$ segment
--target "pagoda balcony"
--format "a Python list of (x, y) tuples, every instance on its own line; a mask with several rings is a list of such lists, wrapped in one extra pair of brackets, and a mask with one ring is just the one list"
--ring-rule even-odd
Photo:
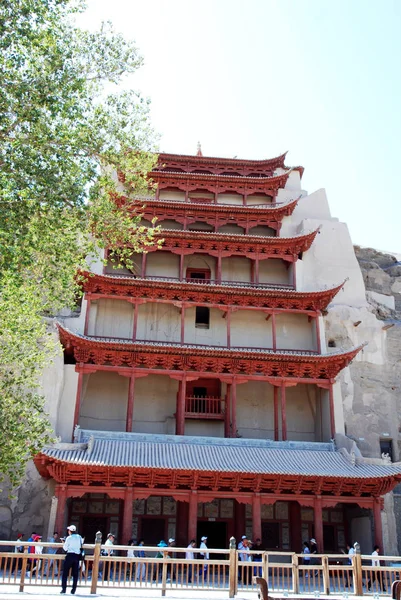
[[(276, 290), (280, 289), (293, 290), (295, 289), (293, 284), (281, 283), (258, 282), (227, 280), (223, 280), (219, 281), (210, 279), (206, 280), (202, 278), (185, 277), (181, 279), (178, 277), (154, 276), (145, 275), (139, 279), (154, 281), (167, 281), (183, 283), (215, 285), (228, 286), (246, 288), (264, 288)], [(112, 275), (116, 277), (127, 278), (125, 277), (139, 278), (137, 275)]]
[(225, 416), (225, 400), (218, 397), (210, 397), (188, 396), (185, 399), (185, 418), (192, 419), (205, 419), (224, 420)]

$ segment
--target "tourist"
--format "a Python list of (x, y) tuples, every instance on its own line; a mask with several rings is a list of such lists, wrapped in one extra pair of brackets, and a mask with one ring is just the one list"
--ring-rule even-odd
[(67, 553), (63, 564), (62, 583), (61, 594), (66, 594), (67, 582), (70, 571), (72, 572), (73, 583), (71, 591), (71, 594), (75, 594), (78, 582), (79, 563), (81, 556), (81, 549), (83, 544), (83, 540), (76, 530), (76, 525), (70, 525), (67, 529), (68, 535), (63, 546), (63, 550)]
[[(138, 581), (142, 581), (145, 579), (146, 575), (146, 563), (142, 562), (137, 562), (136, 575), (136, 580)], [(144, 551), (145, 550), (138, 550), (136, 554), (138, 558), (144, 558), (146, 555)], [(144, 546), (144, 541), (145, 540), (141, 539), (138, 542), (138, 546), (140, 547)]]
[[(257, 562), (262, 563), (263, 553), (262, 555), (263, 551), (262, 543), (260, 538), (257, 538), (254, 545), (252, 546), (252, 550), (258, 552), (256, 553), (251, 555), (251, 559), (255, 562)], [(262, 577), (262, 566), (258, 567), (254, 566), (254, 571), (253, 569), (254, 576), (257, 576)]]
[[(32, 574), (33, 576), (34, 572), (39, 573), (42, 562), (42, 560), (40, 559), (34, 558), (36, 559), (32, 559)], [(31, 546), (32, 551), (31, 553), (35, 555), (42, 555), (43, 551), (43, 546), (39, 545), (34, 545), (36, 546)], [(33, 538), (33, 542), (37, 543), (41, 541), (43, 536), (39, 535), (35, 535)]]
[[(111, 557), (114, 552), (113, 547), (115, 539), (115, 534), (109, 533), (106, 540), (105, 544), (106, 548), (102, 551), (102, 555), (107, 557)], [(104, 569), (103, 576), (104, 581), (108, 581), (110, 576), (111, 568), (110, 561), (105, 561), (104, 565)]]
[[(382, 575), (380, 571), (374, 570), (372, 574), (367, 583), (368, 591), (371, 591), (372, 580), (376, 582), (380, 590), (384, 593), (386, 593), (386, 590), (383, 585), (382, 579)], [(372, 554), (372, 567), (375, 568), (380, 567), (380, 559), (378, 558), (380, 551), (380, 547), (377, 545), (375, 545)]]
[[(243, 535), (238, 545), (239, 557), (240, 562), (248, 562), (251, 560), (250, 551), (251, 542), (248, 539), (246, 535)], [(238, 577), (239, 581), (243, 580), (245, 585), (247, 585), (249, 580), (249, 570), (247, 566), (243, 566), (238, 568)]]
[[(355, 553), (355, 551), (354, 546), (353, 546), (349, 543), (347, 543), (346, 548), (346, 552), (348, 556), (348, 560), (347, 561), (348, 565), (352, 566), (353, 564), (353, 557)], [(350, 576), (350, 572), (348, 571), (344, 571), (345, 579), (345, 587), (349, 587), (349, 585), (352, 585), (352, 572), (351, 575), (351, 579)]]
[[(185, 558), (188, 560), (193, 560), (194, 558), (194, 554), (193, 549), (196, 545), (196, 540), (192, 539), (187, 547), (187, 552), (186, 550)], [(187, 575), (188, 583), (192, 583), (192, 578), (193, 566), (192, 564), (188, 564), (187, 569)]]
[[(303, 547), (302, 552), (304, 554), (303, 563), (306, 567), (310, 565), (310, 547), (308, 542), (304, 541), (303, 543)], [(305, 572), (305, 578), (309, 578), (309, 571), (305, 569), (304, 574)]]
[[(315, 555), (319, 553), (317, 543), (315, 538), (311, 538), (310, 541), (310, 553), (311, 555)], [(319, 565), (319, 558), (315, 557), (312, 556), (310, 562), (311, 565)], [(317, 569), (314, 573), (315, 577), (316, 576), (318, 575), (318, 571)]]
[[(167, 548), (168, 544), (163, 540), (161, 540), (157, 545), (158, 549), (159, 547), (160, 549), (156, 555), (155, 558), (160, 559), (164, 557), (164, 554), (161, 549), (163, 548)], [(153, 576), (153, 581), (158, 581), (159, 574), (159, 570), (161, 570), (162, 565), (159, 563), (155, 563), (155, 570)]]
[[(171, 583), (171, 580), (175, 581), (176, 573), (176, 569), (174, 564), (173, 566), (171, 562), (170, 561), (167, 565), (167, 583)], [(168, 548), (174, 548), (176, 545), (175, 539), (173, 538), (169, 538), (168, 543)], [(170, 550), (164, 554), (168, 557), (173, 558), (174, 557), (174, 553)]]
[[(202, 536), (201, 539), (200, 550), (201, 548), (200, 557), (200, 558), (206, 561), (209, 560), (209, 555), (207, 543), (207, 536)], [(202, 571), (205, 577), (209, 566), (205, 563), (202, 570), (202, 566), (201, 564), (200, 568), (199, 573), (200, 578), (202, 575)]]
[[(14, 548), (14, 553), (18, 554), (24, 552), (24, 546), (20, 544), (22, 542), (24, 534), (18, 532), (16, 541), (17, 543)], [(13, 568), (13, 570), (17, 571), (21, 569), (22, 561), (22, 559), (18, 557), (14, 559)]]
[[(54, 569), (54, 574), (58, 576), (58, 562), (53, 559), (49, 559), (45, 564), (45, 570), (44, 574), (45, 576), (51, 572), (52, 566)], [(58, 532), (55, 531), (52, 536), (48, 539), (49, 543), (53, 544), (60, 543), (60, 538)], [(57, 553), (58, 548), (54, 547), (47, 547), (47, 554), (54, 555)], [(55, 562), (55, 568), (53, 566)]]
[[(127, 556), (130, 560), (131, 567), (132, 579), (136, 578), (135, 577), (135, 570), (136, 566), (135, 561), (132, 560), (136, 557), (134, 556), (136, 556), (134, 547), (138, 544), (137, 543), (133, 538), (129, 539), (127, 545), (131, 547), (127, 550)], [(128, 570), (127, 571), (126, 576), (129, 581), (130, 575), (130, 574)]]

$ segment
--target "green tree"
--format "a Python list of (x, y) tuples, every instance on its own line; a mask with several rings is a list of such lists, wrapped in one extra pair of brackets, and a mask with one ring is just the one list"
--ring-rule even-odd
[(74, 275), (86, 264), (84, 259), (98, 248), (111, 247), (117, 263), (130, 264), (132, 249), (140, 252), (157, 239), (157, 229), (140, 227), (140, 215), (133, 216), (130, 202), (118, 207), (111, 198), (119, 185), (114, 173), (124, 173), (126, 189), (134, 196), (148, 195), (150, 183), (147, 176), (155, 161), (155, 136), (149, 124), (149, 102), (133, 90), (118, 92), (116, 85), (140, 66), (142, 61), (134, 44), (115, 32), (110, 24), (104, 24), (96, 34), (74, 26), (74, 15), (85, 7), (70, 0), (4, 0), (0, 5), (0, 379), (0, 433), (2, 440), (0, 459), (0, 473), (15, 485), (21, 480), (27, 460), (51, 438), (52, 432), (44, 411), (44, 401), (38, 392), (38, 382), (44, 368), (60, 349), (49, 318), (64, 307), (73, 307), (76, 302), (79, 283)]

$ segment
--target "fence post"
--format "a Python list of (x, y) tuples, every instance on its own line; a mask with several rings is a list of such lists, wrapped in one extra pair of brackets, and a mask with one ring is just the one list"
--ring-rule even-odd
[(21, 568), (20, 581), (19, 592), (23, 592), (24, 591), (24, 587), (26, 571), (28, 558), (28, 551), (29, 547), (28, 546), (24, 546), (24, 551), (22, 559), (22, 564)]
[(165, 551), (163, 551), (162, 575), (162, 590), (161, 595), (164, 597), (166, 594), (166, 590), (167, 570), (167, 560), (169, 557), (168, 553)]
[(99, 570), (99, 564), (101, 551), (102, 533), (98, 531), (95, 538), (95, 545), (93, 557), (91, 589), (90, 594), (96, 594), (98, 578)]
[(299, 594), (299, 559), (298, 555), (294, 554), (292, 556), (292, 571), (293, 587), (292, 592), (295, 594)]
[(234, 537), (230, 537), (229, 554), (229, 598), (234, 598), (238, 590), (237, 556), (236, 547), (236, 541)]
[(269, 581), (269, 556), (267, 552), (264, 552), (263, 555), (263, 568), (262, 572), (263, 574), (263, 578), (267, 580), (265, 581)]
[(323, 582), (324, 594), (329, 595), (330, 593), (330, 585), (329, 572), (329, 568), (328, 557), (323, 555), (322, 560)]
[(363, 590), (362, 567), (362, 562), (360, 550), (360, 545), (356, 542), (354, 546), (355, 549), (355, 553), (352, 558), (353, 560), (353, 569), (354, 583), (355, 595), (359, 596), (363, 596)]

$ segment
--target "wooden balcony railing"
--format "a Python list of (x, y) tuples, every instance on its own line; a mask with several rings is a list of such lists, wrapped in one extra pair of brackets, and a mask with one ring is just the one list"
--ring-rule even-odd
[(209, 397), (187, 396), (185, 400), (185, 418), (204, 419), (224, 419), (225, 413), (225, 401), (219, 397)]

